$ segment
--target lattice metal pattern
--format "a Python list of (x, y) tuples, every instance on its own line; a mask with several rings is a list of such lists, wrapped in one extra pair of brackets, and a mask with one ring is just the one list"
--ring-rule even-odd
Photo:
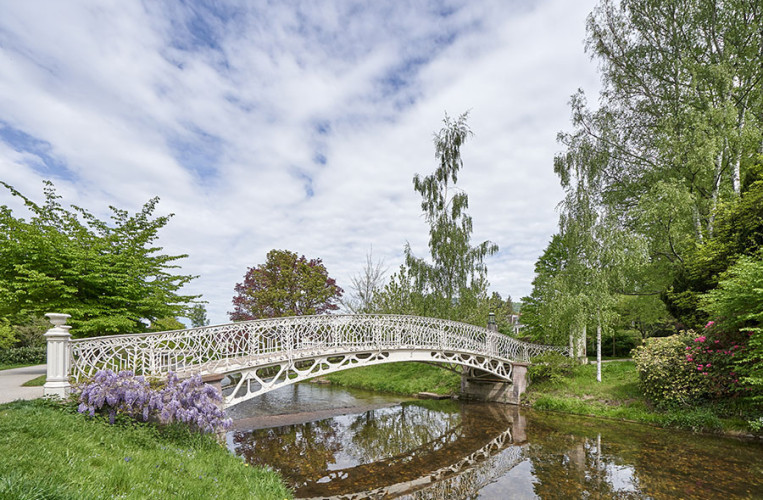
[(237, 371), (237, 375), (233, 377), (232, 390), (228, 386), (225, 391), (224, 406), (229, 407), (285, 386), (349, 368), (395, 362), (416, 361), (474, 368), (506, 381), (511, 381), (512, 367), (510, 362), (490, 358), (483, 355), (428, 349), (418, 349), (406, 348), (391, 350), (378, 350), (361, 352), (322, 354), (309, 350), (299, 352), (300, 359), (289, 359), (285, 358), (275, 361), (271, 358), (263, 360), (251, 367), (228, 367), (227, 372)]
[(415, 349), (455, 352), (484, 356), (501, 361), (527, 361), (534, 356), (551, 350), (567, 355), (567, 348), (530, 344), (476, 326), (445, 320), (412, 316), (388, 315), (319, 315), (257, 320), (167, 332), (99, 337), (71, 340), (71, 376), (76, 380), (90, 377), (101, 369), (131, 370), (137, 374), (160, 376), (170, 371), (208, 374), (238, 371), (250, 367), (312, 357), (322, 354)]

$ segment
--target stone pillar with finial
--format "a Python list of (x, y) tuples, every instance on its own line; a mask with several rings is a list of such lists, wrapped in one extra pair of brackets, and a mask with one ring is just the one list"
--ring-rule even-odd
[(71, 386), (69, 382), (69, 374), (71, 350), (70, 342), (71, 338), (69, 331), (71, 327), (65, 324), (70, 314), (48, 313), (46, 315), (54, 326), (45, 335), (47, 342), (47, 375), (46, 382), (43, 387), (43, 395), (64, 398), (71, 392)]

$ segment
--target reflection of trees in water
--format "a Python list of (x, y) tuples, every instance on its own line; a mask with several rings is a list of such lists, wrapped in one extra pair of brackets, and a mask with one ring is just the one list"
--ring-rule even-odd
[(585, 497), (626, 498), (755, 498), (763, 488), (763, 477), (760, 473), (763, 461), (759, 444), (738, 442), (721, 438), (697, 435), (631, 424), (533, 413), (528, 419), (528, 456), (532, 459), (536, 493), (543, 498)]
[(303, 482), (308, 479), (321, 476), (327, 469), (328, 465), (336, 462), (335, 456), (342, 448), (338, 425), (334, 418), (294, 425), (250, 431), (237, 431), (232, 435), (237, 454), (243, 456), (248, 463), (254, 465), (268, 465), (280, 469), (287, 475), (298, 482)]
[(531, 443), (527, 448), (527, 456), (531, 459), (536, 480), (533, 485), (534, 492), (541, 498), (643, 498), (637, 489), (625, 490), (616, 488), (611, 473), (612, 457), (603, 456), (601, 452), (600, 437), (594, 438), (582, 437), (550, 431), (541, 438), (535, 434), (531, 439)]
[(369, 463), (408, 453), (426, 445), (429, 451), (436, 450), (448, 443), (458, 439), (460, 432), (461, 416), (459, 412), (448, 413), (431, 409), (414, 404), (404, 404), (399, 407), (370, 411), (356, 417), (350, 425), (352, 446), (345, 451), (360, 463)]

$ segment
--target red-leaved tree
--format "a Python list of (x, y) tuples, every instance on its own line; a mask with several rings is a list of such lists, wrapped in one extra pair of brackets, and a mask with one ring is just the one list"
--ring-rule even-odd
[(248, 269), (243, 282), (236, 285), (233, 300), (234, 310), (228, 314), (233, 321), (301, 315), (323, 314), (338, 309), (338, 302), (344, 292), (329, 275), (321, 259), (307, 260), (304, 255), (299, 258), (296, 253), (285, 250), (274, 250), (269, 252), (265, 263)]

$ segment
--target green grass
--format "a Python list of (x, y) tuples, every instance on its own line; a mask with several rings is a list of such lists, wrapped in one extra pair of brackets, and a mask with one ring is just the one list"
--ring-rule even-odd
[(738, 433), (747, 433), (747, 424), (745, 419), (729, 415), (734, 411), (727, 405), (719, 404), (666, 411), (659, 411), (651, 407), (642, 395), (638, 386), (638, 375), (633, 362), (612, 362), (602, 364), (602, 383), (596, 382), (596, 365), (592, 364), (576, 367), (572, 376), (566, 377), (558, 382), (545, 381), (531, 384), (522, 400), (536, 409), (633, 421), (665, 427), (681, 428), (696, 431)]
[(221, 498), (283, 499), (293, 497), (277, 474), (265, 469), (249, 467), (218, 443), (212, 436), (193, 433), (180, 426), (159, 427), (151, 424), (140, 424), (125, 420), (112, 426), (101, 418), (85, 417), (57, 403), (35, 400), (0, 405), (0, 455), (2, 459), (0, 470), (0, 498), (102, 499), (119, 498), (129, 499), (162, 498), (194, 499)]
[(0, 371), (9, 369), (18, 368), (29, 366), (33, 366), (36, 364), (6, 364), (0, 363)]
[(46, 380), (46, 375), (41, 375), (22, 384), (23, 387), (37, 387), (42, 386), (45, 384)]
[(410, 363), (395, 363), (356, 368), (327, 375), (323, 377), (336, 385), (397, 394), (411, 395), (421, 392), (430, 392), (443, 395), (457, 394), (460, 388), (460, 376), (450, 371), (427, 364), (408, 362)]

